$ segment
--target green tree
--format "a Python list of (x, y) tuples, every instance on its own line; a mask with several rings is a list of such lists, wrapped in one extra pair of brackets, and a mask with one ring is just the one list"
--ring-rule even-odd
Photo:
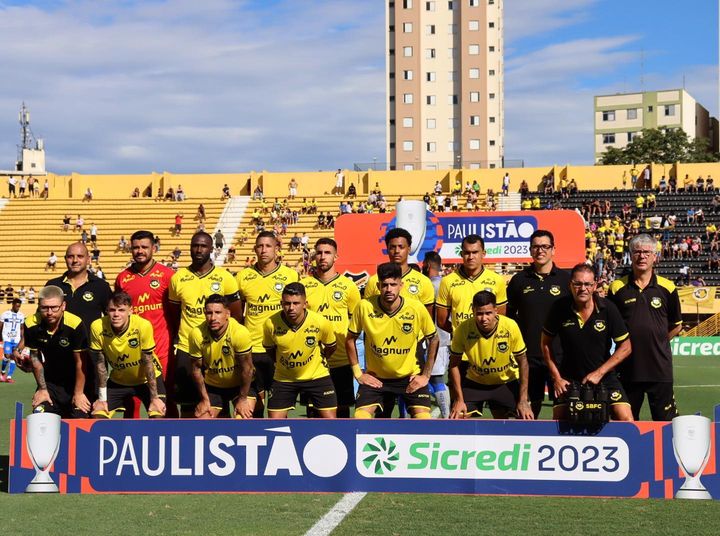
[(601, 159), (601, 164), (627, 164), (643, 162), (665, 163), (684, 162), (705, 162), (718, 160), (717, 155), (713, 155), (709, 150), (709, 141), (700, 137), (691, 141), (686, 133), (681, 129), (644, 129), (623, 149), (608, 147)]

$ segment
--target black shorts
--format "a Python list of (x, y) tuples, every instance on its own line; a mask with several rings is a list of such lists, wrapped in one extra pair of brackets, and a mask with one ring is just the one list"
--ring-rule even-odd
[(632, 409), (633, 415), (636, 420), (639, 420), (640, 412), (644, 399), (646, 393), (651, 413), (653, 421), (670, 421), (675, 417), (680, 416), (674, 396), (673, 382), (621, 382), (624, 389)]
[[(629, 405), (630, 403), (625, 391), (618, 378), (617, 375), (611, 372), (600, 381), (604, 385), (608, 392), (609, 404), (612, 406), (622, 404)], [(567, 397), (567, 391), (553, 402), (553, 406), (564, 406), (568, 405)]]
[(531, 402), (542, 402), (545, 398), (545, 392), (548, 392), (550, 400), (554, 400), (554, 385), (548, 369), (544, 364), (537, 364), (530, 362), (529, 365), (528, 388), (528, 397)]
[(313, 380), (293, 382), (289, 382), (273, 381), (267, 405), (268, 411), (288, 411), (295, 408), (296, 401), (299, 394), (303, 393), (307, 395), (308, 402), (317, 410), (331, 410), (337, 408), (337, 399), (335, 389), (330, 376)]
[(330, 368), (330, 375), (336, 392), (338, 407), (348, 407), (353, 405), (355, 400), (354, 383), (354, 376), (350, 365), (340, 366), (341, 367)]
[(272, 388), (275, 368), (275, 362), (271, 354), (264, 352), (253, 352), (252, 355), (253, 364), (255, 368), (255, 386), (259, 394)]
[[(233, 387), (218, 387), (206, 384), (205, 386), (210, 402), (212, 408), (221, 409), (220, 416), (229, 416), (228, 408), (230, 404), (234, 405), (239, 396), (239, 386)], [(257, 392), (253, 384), (251, 384), (248, 394), (248, 399), (257, 400)]]
[(193, 379), (193, 358), (186, 352), (176, 348), (175, 355), (174, 386), (175, 397), (174, 401), (182, 407), (192, 406), (196, 406), (200, 399), (197, 387)]
[(52, 402), (52, 405), (45, 402), (39, 405), (35, 410), (37, 412), (46, 412), (58, 414), (63, 418), (90, 418), (90, 414), (75, 407), (72, 403), (72, 395), (74, 387), (50, 383), (46, 383), (47, 389)]
[(462, 387), (464, 401), (467, 407), (467, 412), (469, 416), (482, 416), (482, 411), (486, 401), (492, 411), (506, 411), (509, 416), (515, 413), (519, 394), (519, 382), (515, 380), (499, 385), (486, 385), (475, 382), (466, 378), (463, 382)]
[(405, 404), (408, 409), (417, 408), (425, 408), (430, 409), (431, 403), (429, 390), (426, 386), (410, 394), (405, 393), (410, 381), (410, 376), (397, 379), (385, 379), (379, 378), (384, 385), (378, 389), (364, 385), (360, 385), (355, 403), (356, 409), (377, 407), (384, 408), (384, 396), (387, 392), (393, 395), (401, 396)]
[[(116, 383), (110, 380), (107, 385), (107, 398), (108, 410), (110, 413), (117, 411), (125, 412), (127, 402), (134, 397), (140, 399), (147, 411), (151, 401), (149, 388), (147, 384), (132, 386), (127, 386)], [(166, 391), (162, 376), (158, 376), (156, 380), (158, 396), (164, 402), (166, 398)]]

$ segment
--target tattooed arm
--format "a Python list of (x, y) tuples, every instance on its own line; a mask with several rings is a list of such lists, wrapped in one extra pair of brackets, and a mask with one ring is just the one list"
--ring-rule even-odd
[(52, 401), (50, 397), (44, 375), (44, 368), (42, 363), (40, 360), (38, 350), (34, 349), (30, 349), (30, 356), (32, 369), (37, 385), (37, 389), (32, 400), (32, 405), (33, 409), (46, 402), (52, 406)]
[(94, 416), (105, 417), (109, 419), (107, 397), (107, 385), (108, 377), (107, 366), (104, 354), (101, 351), (89, 349), (91, 359), (95, 367), (98, 385), (98, 399), (93, 404), (92, 408)]
[(145, 372), (150, 396), (150, 403), (147, 409), (149, 417), (160, 417), (165, 415), (166, 408), (164, 401), (160, 398), (158, 394), (156, 374), (156, 370), (154, 362), (154, 356), (152, 352), (147, 352), (143, 351), (141, 354), (141, 362)]

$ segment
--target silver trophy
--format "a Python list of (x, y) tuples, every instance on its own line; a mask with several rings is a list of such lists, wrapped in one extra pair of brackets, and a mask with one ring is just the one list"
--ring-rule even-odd
[(700, 481), (700, 477), (709, 460), (711, 443), (711, 421), (706, 417), (694, 415), (676, 417), (672, 420), (673, 448), (676, 460), (687, 479), (676, 493), (675, 498), (684, 499), (712, 499), (710, 494)]
[(426, 230), (426, 218), (427, 206), (425, 202), (421, 200), (404, 200), (396, 203), (396, 227), (402, 228), (408, 231), (412, 238), (412, 243), (408, 260), (409, 263), (413, 263), (418, 262), (417, 253), (422, 245), (425, 238)]
[(36, 492), (45, 493), (55, 493), (59, 491), (57, 486), (49, 475), (49, 471), (59, 451), (61, 436), (60, 431), (61, 419), (59, 415), (51, 413), (33, 413), (26, 418), (26, 444), (28, 453), (36, 472), (35, 476), (26, 489), (26, 493)]

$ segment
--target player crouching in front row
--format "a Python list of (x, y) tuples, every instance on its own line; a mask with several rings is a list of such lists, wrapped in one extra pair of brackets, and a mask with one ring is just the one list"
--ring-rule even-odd
[[(427, 387), (438, 349), (438, 339), (434, 322), (424, 305), (415, 300), (406, 299), (401, 296), (403, 282), (401, 267), (393, 263), (385, 263), (378, 266), (377, 273), (380, 294), (361, 301), (353, 312), (346, 340), (346, 349), (353, 373), (360, 385), (356, 401), (355, 418), (372, 418), (377, 407), (382, 408), (385, 393), (401, 396), (413, 418), (430, 419), (430, 395)], [(360, 370), (355, 342), (363, 330), (365, 335), (366, 372)], [(427, 356), (422, 372), (416, 358), (417, 343), (422, 340), (429, 341)]]
[(331, 379), (327, 360), (334, 353), (336, 346), (336, 338), (332, 324), (320, 314), (307, 309), (305, 286), (298, 282), (292, 282), (284, 287), (281, 297), (281, 310), (267, 319), (263, 326), (263, 345), (268, 353), (275, 361), (275, 368), (268, 406), (268, 417), (273, 418), (286, 418), (290, 410), (295, 408), (295, 402), (299, 394), (304, 394), (319, 418), (336, 418), (337, 400), (335, 389)]
[(204, 307), (205, 321), (191, 331), (189, 338), (189, 353), (193, 361), (193, 377), (201, 399), (195, 410), (195, 418), (213, 418), (230, 416), (228, 408), (232, 402), (235, 418), (252, 418), (257, 398), (257, 393), (253, 380), (254, 370), (251, 353), (252, 341), (248, 329), (231, 317), (228, 299), (220, 294), (212, 294), (206, 299)]
[[(123, 291), (112, 294), (107, 307), (107, 315), (92, 322), (90, 330), (90, 354), (95, 364), (99, 388), (98, 400), (94, 403), (92, 415), (96, 418), (111, 418), (116, 411), (125, 411), (125, 401), (129, 398), (135, 396), (143, 402), (149, 417), (164, 417), (166, 409), (165, 402), (165, 388), (161, 375), (162, 371), (160, 363), (154, 353), (155, 346), (152, 323), (132, 313), (131, 297)], [(107, 367), (108, 362), (113, 367), (108, 379)]]

